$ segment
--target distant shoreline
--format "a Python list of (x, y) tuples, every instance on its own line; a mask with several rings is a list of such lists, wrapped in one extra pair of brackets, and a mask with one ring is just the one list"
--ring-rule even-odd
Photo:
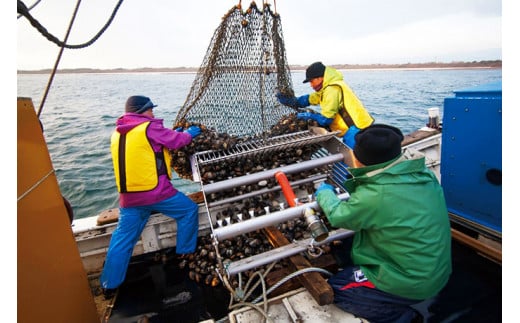
[[(492, 61), (437, 63), (439, 62), (421, 63), (391, 64), (369, 64), (365, 65), (361, 64), (352, 65), (346, 64), (336, 64), (330, 66), (340, 70), (365, 70), (376, 69), (380, 70), (391, 69), (393, 70), (398, 69), (406, 70), (415, 69), (502, 69), (502, 60), (494, 60)], [(197, 67), (184, 67), (162, 68), (146, 68), (124, 69), (125, 68), (106, 69), (79, 68), (73, 69), (59, 69), (57, 73), (65, 74), (82, 73), (195, 73), (200, 69)], [(44, 69), (40, 70), (18, 70), (16, 74), (47, 74), (51, 73), (51, 69)], [(290, 71), (304, 71), (307, 66), (297, 65), (289, 65)]]

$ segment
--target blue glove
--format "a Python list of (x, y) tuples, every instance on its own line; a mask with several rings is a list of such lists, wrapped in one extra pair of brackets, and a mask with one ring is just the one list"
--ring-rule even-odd
[(307, 112), (300, 112), (302, 113), (298, 113), (297, 116), (298, 119), (304, 120), (306, 121), (310, 119), (314, 119), (312, 117), (313, 113)]
[(355, 135), (361, 130), (358, 128), (354, 125), (351, 125), (348, 130), (343, 137), (342, 142), (351, 149), (354, 149), (355, 141)]
[(309, 95), (307, 94), (308, 95), (303, 95), (297, 98), (298, 106), (299, 107), (303, 108), (309, 106), (310, 104), (309, 99)]
[(292, 97), (284, 95), (281, 93), (277, 93), (276, 96), (279, 102), (284, 105), (294, 108), (302, 108), (306, 107), (310, 105), (309, 100), (309, 95), (304, 95), (297, 98), (293, 96)]
[(186, 129), (187, 134), (188, 133), (194, 138), (200, 134), (201, 133), (201, 129), (199, 127), (195, 126), (190, 126), (190, 127)]
[(333, 118), (327, 118), (322, 115), (317, 113), (304, 112), (296, 114), (298, 119), (307, 120), (314, 120), (321, 126), (327, 126), (331, 124), (333, 120)]
[(184, 129), (181, 127), (179, 127), (174, 130), (177, 132), (183, 132)]
[(315, 192), (315, 196), (317, 197), (320, 191), (331, 190), (333, 192), (335, 192), (335, 190), (333, 186), (324, 182), (322, 182)]

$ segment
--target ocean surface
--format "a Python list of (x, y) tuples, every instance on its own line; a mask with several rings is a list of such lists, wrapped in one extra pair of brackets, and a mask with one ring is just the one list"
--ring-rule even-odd
[[(110, 137), (117, 119), (124, 110), (124, 103), (129, 95), (148, 95), (158, 107), (154, 111), (155, 117), (164, 119), (165, 126), (172, 126), (177, 114), (184, 102), (195, 77), (195, 73), (136, 73), (132, 74), (57, 74), (40, 116), (52, 161), (62, 193), (72, 205), (75, 218), (82, 218), (99, 214), (103, 210), (118, 207), (118, 194), (115, 186), (110, 151)], [(454, 96), (453, 91), (502, 79), (502, 69), (422, 69), (418, 70), (353, 70), (343, 71), (345, 79), (374, 117), (377, 123), (387, 123), (398, 127), (406, 134), (424, 126), (428, 121), (428, 108), (439, 107), (442, 119), (444, 98)], [(38, 74), (24, 74), (17, 77), (17, 96), (32, 98), (35, 109), (39, 108), (49, 76)], [(294, 89), (297, 96), (310, 93), (310, 85), (302, 83), (304, 72), (292, 72)], [(193, 182), (175, 177), (173, 183), (178, 189), (186, 193), (197, 191), (199, 186)]]

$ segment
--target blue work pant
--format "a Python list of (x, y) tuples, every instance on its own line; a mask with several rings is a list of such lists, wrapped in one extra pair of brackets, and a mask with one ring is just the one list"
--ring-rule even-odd
[(131, 256), (135, 245), (139, 239), (152, 211), (156, 211), (175, 219), (177, 223), (176, 254), (180, 254), (191, 253), (195, 251), (196, 247), (198, 232), (198, 205), (181, 192), (177, 192), (174, 196), (157, 203), (144, 206), (125, 208), (120, 208), (120, 213), (117, 227), (112, 234), (103, 270), (100, 279), (101, 287), (105, 289), (113, 289), (118, 287), (124, 281)]
[(348, 266), (327, 280), (334, 292), (334, 304), (345, 311), (374, 323), (381, 323), (385, 322), (392, 323), (409, 323), (414, 319), (416, 312), (409, 306), (420, 302), (420, 300), (414, 300), (405, 298), (387, 293), (376, 288), (367, 280), (360, 279), (360, 274), (359, 267), (355, 266)]

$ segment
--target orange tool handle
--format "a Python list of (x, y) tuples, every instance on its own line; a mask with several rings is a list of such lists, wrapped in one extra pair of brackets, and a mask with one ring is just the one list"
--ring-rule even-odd
[(275, 173), (275, 177), (282, 189), (282, 191), (290, 207), (292, 207), (296, 206), (296, 197), (285, 174), (283, 172), (279, 171)]

